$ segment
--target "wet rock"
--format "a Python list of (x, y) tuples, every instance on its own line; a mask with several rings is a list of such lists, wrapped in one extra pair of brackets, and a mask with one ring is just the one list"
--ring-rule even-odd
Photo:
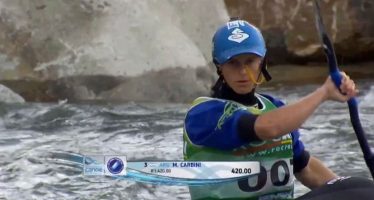
[[(214, 79), (215, 73), (206, 67), (211, 59), (211, 38), (216, 28), (229, 19), (224, 1), (209, 0), (201, 1), (183, 1), (167, 0), (162, 2), (154, 0), (145, 1), (103, 0), (52, 1), (48, 0), (29, 1), (19, 0), (1, 0), (0, 5), (0, 83), (10, 88), (28, 101), (51, 101), (68, 100), (68, 102), (85, 100), (120, 101), (189, 101), (197, 96), (207, 94)], [(226, 2), (230, 15), (240, 15), (260, 27), (263, 31), (268, 44), (271, 63), (305, 63), (311, 61), (325, 62), (320, 46), (314, 24), (312, 0), (265, 0), (241, 1), (231, 0)], [(373, 7), (371, 1), (357, 0), (326, 0), (321, 3), (322, 11), (328, 31), (333, 39), (340, 61), (362, 61), (370, 58), (374, 48), (373, 41)]]
[[(268, 44), (270, 59), (273, 63), (305, 63), (309, 61), (326, 61), (320, 48), (320, 44), (314, 20), (313, 0), (270, 0), (266, 1), (258, 0), (249, 1), (233, 0), (225, 0), (230, 16), (238, 16), (251, 22), (259, 27), (263, 32)], [(330, 37), (333, 41), (339, 61), (344, 62), (360, 62), (372, 60), (372, 55), (374, 52), (374, 21), (374, 1), (360, 0), (326, 0), (320, 2), (321, 9), (325, 25)]]
[(21, 96), (14, 92), (10, 89), (6, 87), (5, 86), (0, 84), (0, 102), (11, 103), (24, 103), (25, 101)]
[[(111, 94), (110, 91), (121, 83), (128, 82), (135, 86), (125, 86), (131, 88), (136, 88), (143, 83), (144, 74), (155, 73), (160, 70), (165, 70), (176, 67), (187, 68), (192, 76), (195, 72), (191, 69), (207, 65), (211, 58), (211, 37), (216, 27), (228, 19), (226, 8), (223, 1), (210, 0), (202, 1), (179, 1), (169, 0), (161, 2), (153, 0), (148, 1), (98, 0), (56, 1), (43, 0), (35, 1), (13, 0), (1, 0), (0, 5), (0, 83), (4, 84), (16, 91), (28, 101), (55, 101), (67, 99), (70, 101), (108, 99), (101, 93), (108, 92), (108, 96), (117, 100), (122, 97), (126, 100), (146, 99), (149, 92), (124, 96)], [(168, 89), (171, 93), (161, 99), (176, 101), (185, 98), (188, 91), (184, 88), (178, 88), (194, 79), (182, 78), (186, 83), (179, 81), (180, 85), (173, 85), (174, 90)], [(172, 87), (164, 85), (163, 80), (159, 79), (160, 83), (154, 81), (148, 86)], [(183, 94), (178, 94), (179, 89)]]
[(49, 102), (56, 102), (62, 100), (67, 100), (68, 102), (87, 101), (92, 101), (97, 100), (97, 97), (101, 92), (110, 90), (119, 85), (123, 81), (124, 77), (117, 77), (98, 75), (93, 76), (80, 76), (66, 77), (55, 80), (6, 80), (0, 81), (0, 83), (6, 85), (11, 88), (23, 97), (26, 101)]
[(132, 76), (139, 75), (149, 70), (158, 70), (170, 67), (196, 67), (205, 65), (211, 60), (210, 55), (211, 36), (215, 27), (227, 19), (227, 13), (223, 1), (210, 0), (201, 2), (189, 1), (130, 1), (114, 0), (109, 2), (101, 0), (53, 1), (46, 0), (34, 1), (12, 0), (0, 1), (0, 57), (4, 57), (7, 62), (12, 61), (11, 65), (5, 68), (0, 66), (0, 79), (21, 79), (50, 80), (71, 76), (101, 75), (118, 76)]
[(216, 78), (213, 68), (204, 67), (196, 68), (184, 68), (178, 67), (176, 68), (165, 69), (158, 71), (148, 72), (140, 76), (126, 80), (116, 87), (106, 92), (100, 93), (100, 99), (108, 101), (127, 101), (158, 102), (183, 102), (188, 103), (199, 96), (208, 96), (211, 87)]
[(178, 67), (152, 71), (147, 72), (137, 77), (118, 77), (97, 75), (95, 76), (78, 76), (66, 77), (55, 80), (40, 81), (34, 80), (22, 80), (0, 81), (2, 83), (10, 87), (22, 96), (28, 101), (38, 101), (51, 102), (64, 101), (71, 102), (94, 101), (117, 102), (137, 101), (148, 102), (190, 102), (198, 96), (205, 95), (209, 95), (210, 88), (217, 77), (216, 76), (213, 66), (208, 67), (188, 68)]

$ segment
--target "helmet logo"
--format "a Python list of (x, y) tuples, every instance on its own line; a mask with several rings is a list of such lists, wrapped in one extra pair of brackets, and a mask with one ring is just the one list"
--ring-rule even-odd
[(239, 43), (240, 43), (249, 37), (249, 35), (241, 30), (242, 29), (237, 28), (233, 31), (232, 32), (232, 36), (231, 34), (228, 38), (228, 40), (233, 41)]
[(234, 20), (236, 21), (231, 21), (227, 23), (227, 28), (230, 29), (235, 28), (239, 28), (241, 26), (245, 26), (245, 22), (242, 20)]

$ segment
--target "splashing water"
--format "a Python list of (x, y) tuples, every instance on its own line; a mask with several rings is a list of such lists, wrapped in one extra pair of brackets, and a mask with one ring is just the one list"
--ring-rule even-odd
[[(128, 160), (134, 161), (149, 160), (182, 160), (182, 135), (183, 119), (189, 105), (179, 104), (143, 104), (131, 103), (114, 105), (110, 104), (52, 104), (26, 103), (24, 104), (0, 104), (0, 198), (11, 199), (75, 199), (79, 198), (90, 199), (189, 199), (188, 187), (184, 186), (171, 186), (153, 185), (126, 180), (118, 180), (108, 177), (91, 177), (82, 175), (82, 166), (66, 158), (78, 158), (82, 155), (96, 154), (103, 155), (126, 155)], [(301, 128), (301, 137), (307, 149), (338, 174), (365, 177), (369, 177), (369, 173), (366, 167), (359, 147), (349, 120), (349, 116), (346, 104), (329, 102), (322, 105), (308, 121)], [(374, 144), (374, 135), (370, 133), (374, 128), (374, 108), (369, 104), (364, 103), (367, 98), (372, 99), (372, 87), (362, 92), (368, 95), (358, 98), (363, 101), (361, 105), (361, 117), (364, 128), (367, 132), (370, 143)], [(313, 90), (315, 86), (305, 86), (301, 87), (283, 87), (281, 91), (265, 90), (265, 92), (286, 99), (290, 97), (296, 99)], [(298, 197), (309, 190), (297, 182), (295, 192)]]

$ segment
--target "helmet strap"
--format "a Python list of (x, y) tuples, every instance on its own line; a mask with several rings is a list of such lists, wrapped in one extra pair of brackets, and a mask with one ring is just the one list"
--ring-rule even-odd
[(250, 80), (257, 85), (258, 85), (264, 82), (265, 80), (264, 75), (263, 77), (262, 72), (259, 73), (256, 79), (253, 74), (250, 70), (249, 68), (245, 68), (247, 75)]
[(247, 67), (246, 70), (247, 75), (251, 81), (257, 85), (259, 85), (263, 83), (265, 81), (270, 81), (272, 78), (268, 71), (267, 70), (267, 63), (266, 56), (265, 56), (260, 65), (260, 70), (261, 70), (257, 77), (256, 79), (252, 73)]
[(266, 54), (261, 64), (261, 72), (263, 73), (261, 73), (267, 82), (271, 80), (272, 78), (270, 74), (267, 70), (267, 57)]

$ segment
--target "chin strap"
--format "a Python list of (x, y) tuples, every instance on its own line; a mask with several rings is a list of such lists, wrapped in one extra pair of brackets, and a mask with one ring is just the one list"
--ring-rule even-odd
[(255, 76), (252, 71), (248, 68), (246, 68), (246, 71), (247, 75), (252, 82), (258, 85), (262, 84), (263, 82), (267, 81), (267, 82), (271, 80), (272, 78), (268, 71), (267, 70), (267, 64), (266, 55), (261, 63), (261, 70), (256, 80)]
[(258, 85), (262, 84), (265, 80), (264, 75), (263, 77), (262, 73), (259, 73), (258, 78), (257, 76), (257, 80), (255, 79), (253, 74), (251, 70), (247, 67), (245, 68), (247, 75), (252, 82)]

